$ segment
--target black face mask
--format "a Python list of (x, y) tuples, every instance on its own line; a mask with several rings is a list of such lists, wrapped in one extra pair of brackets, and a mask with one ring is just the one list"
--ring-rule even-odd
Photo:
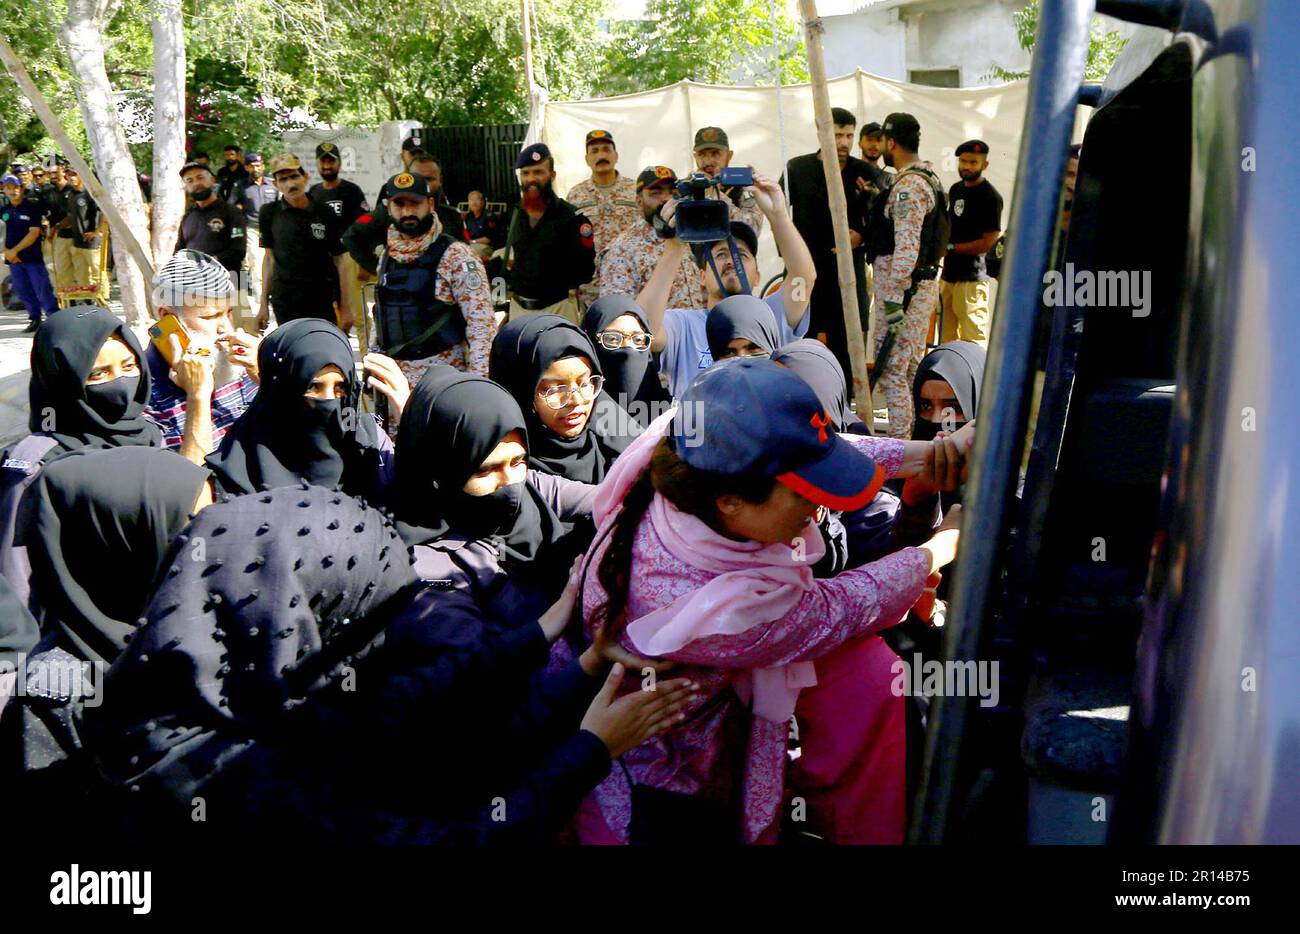
[(430, 231), (433, 225), (433, 212), (422, 218), (407, 216), (395, 223), (401, 233), (416, 236), (420, 236)]
[(344, 433), (340, 399), (333, 399), (325, 400), (316, 399), (308, 401), (306, 417), (310, 428), (315, 431), (322, 431), (329, 442), (335, 446), (342, 445)]
[(456, 533), (473, 540), (484, 538), (509, 531), (519, 513), (525, 491), (525, 483), (520, 482), (503, 486), (490, 494), (473, 496), (461, 492), (450, 500), (447, 509), (447, 520)]
[(209, 187), (206, 187), (195, 190), (192, 194), (195, 201), (201, 202), (206, 200), (211, 196), (213, 189)]
[(124, 376), (108, 382), (85, 387), (86, 402), (106, 423), (112, 424), (121, 420), (135, 397), (140, 379), (139, 376)]
[[(933, 441), (938, 433), (946, 430), (943, 422), (934, 422), (927, 419), (917, 418), (914, 425), (911, 439), (921, 441)], [(947, 431), (948, 437), (964, 426), (965, 421), (954, 425), (951, 431)]]

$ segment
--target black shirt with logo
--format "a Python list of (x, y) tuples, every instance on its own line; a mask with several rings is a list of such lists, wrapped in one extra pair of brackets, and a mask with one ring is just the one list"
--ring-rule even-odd
[(334, 217), (334, 227), (340, 235), (362, 215), (370, 210), (366, 197), (359, 186), (347, 180), (340, 180), (339, 185), (332, 189), (327, 188), (324, 182), (319, 182), (310, 188), (308, 195), (312, 201), (330, 210)]
[(263, 206), (259, 215), (259, 228), (262, 247), (272, 252), (275, 261), (269, 288), (270, 300), (296, 292), (338, 292), (338, 277), (333, 258), (344, 252), (339, 236), (334, 213), (330, 208), (311, 202), (306, 208), (295, 208), (283, 199)]
[(97, 235), (88, 241), (83, 234), (97, 231), (102, 217), (102, 212), (91, 196), (84, 190), (78, 190), (69, 186), (65, 191), (64, 200), (66, 216), (69, 220), (69, 225), (61, 230), (58, 235), (71, 239), (76, 247), (90, 249), (98, 249), (101, 244), (101, 237)]
[(206, 207), (195, 205), (183, 216), (175, 250), (190, 249), (205, 253), (214, 257), (226, 268), (233, 271), (240, 269), (244, 258), (246, 246), (245, 225), (242, 211), (232, 205), (218, 199)]
[[(948, 199), (951, 225), (949, 240), (954, 244), (978, 240), (987, 232), (1001, 230), (1002, 197), (986, 178), (978, 184), (969, 187), (962, 181), (950, 187)], [(984, 255), (951, 254), (945, 257), (942, 278), (947, 282), (986, 281), (988, 277)]]

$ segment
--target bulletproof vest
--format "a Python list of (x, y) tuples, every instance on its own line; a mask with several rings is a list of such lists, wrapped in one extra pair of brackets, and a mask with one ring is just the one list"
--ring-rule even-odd
[(445, 234), (440, 234), (429, 249), (409, 263), (394, 262), (385, 250), (380, 266), (375, 315), (377, 334), (382, 352), (396, 360), (420, 360), (445, 351), (462, 342), (465, 336), (465, 320), (457, 304), (436, 300), (437, 268), (446, 251), (454, 241)]
[[(898, 174), (893, 183), (894, 187), (906, 175), (913, 174), (922, 177), (930, 187), (934, 195), (935, 205), (927, 214), (923, 222), (916, 268), (935, 267), (946, 253), (950, 229), (946, 193), (936, 174), (918, 164), (914, 164)], [(889, 192), (883, 192), (875, 199), (870, 216), (867, 243), (867, 258), (873, 261), (877, 256), (890, 255), (895, 251), (893, 219), (885, 214), (885, 208), (889, 200)]]

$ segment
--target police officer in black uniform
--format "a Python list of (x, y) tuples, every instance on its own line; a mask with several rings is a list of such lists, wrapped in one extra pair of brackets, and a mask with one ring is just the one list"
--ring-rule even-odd
[(594, 231), (589, 219), (556, 194), (553, 187), (555, 176), (553, 155), (545, 144), (537, 143), (522, 149), (515, 165), (520, 174), (521, 201), (510, 221), (505, 250), (505, 273), (511, 289), (510, 316), (537, 313), (559, 314), (579, 326), (582, 312), (574, 291), (593, 277), (595, 266)]
[(319, 171), (322, 181), (315, 184), (309, 189), (308, 196), (315, 203), (329, 209), (338, 219), (338, 230), (340, 234), (353, 224), (358, 218), (369, 211), (369, 205), (362, 189), (355, 183), (339, 177), (341, 165), (340, 153), (336, 144), (328, 142), (318, 144), (315, 151)]
[(213, 174), (209, 168), (195, 162), (187, 162), (180, 173), (186, 192), (195, 202), (183, 217), (174, 250), (190, 249), (207, 254), (215, 258), (228, 270), (235, 274), (240, 270), (245, 256), (246, 244), (244, 215), (241, 209), (218, 198)]

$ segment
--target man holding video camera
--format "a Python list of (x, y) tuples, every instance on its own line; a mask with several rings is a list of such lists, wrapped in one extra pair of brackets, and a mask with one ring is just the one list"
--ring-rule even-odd
[[(670, 394), (678, 397), (700, 371), (712, 365), (705, 325), (708, 310), (729, 296), (753, 293), (760, 285), (757, 258), (758, 231), (743, 222), (723, 219), (720, 223), (729, 236), (706, 241), (693, 232), (691, 219), (679, 220), (688, 211), (708, 211), (700, 192), (688, 199), (681, 198), (681, 187), (691, 185), (689, 180), (679, 184), (679, 197), (664, 203), (655, 228), (668, 242), (651, 278), (636, 299), (645, 311), (652, 337), (651, 350), (661, 354), (660, 370), (668, 379)], [(781, 290), (763, 300), (772, 312), (777, 335), (782, 345), (807, 334), (809, 298), (817, 278), (811, 254), (787, 212), (783, 191), (775, 180), (754, 171), (751, 185), (743, 186), (772, 227), (775, 243), (786, 263), (786, 277)], [(706, 298), (704, 308), (666, 308), (677, 270), (693, 248)]]

